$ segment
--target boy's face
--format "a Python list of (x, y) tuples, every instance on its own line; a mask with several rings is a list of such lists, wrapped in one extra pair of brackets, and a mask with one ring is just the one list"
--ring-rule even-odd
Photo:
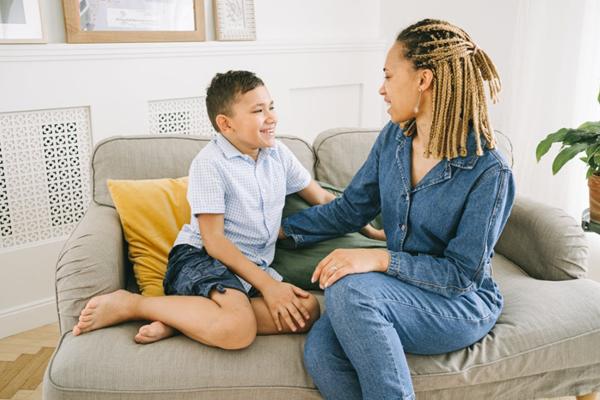
[(243, 94), (238, 95), (235, 102), (231, 108), (231, 116), (220, 115), (216, 118), (222, 133), (240, 152), (256, 158), (260, 148), (275, 146), (275, 127), (277, 122), (277, 118), (271, 97), (265, 86), (259, 86), (254, 89)]

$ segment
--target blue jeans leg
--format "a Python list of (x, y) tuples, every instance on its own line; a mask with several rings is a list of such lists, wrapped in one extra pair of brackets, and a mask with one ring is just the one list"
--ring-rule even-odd
[[(336, 337), (358, 376), (363, 399), (414, 399), (414, 391), (405, 353), (428, 354), (439, 354), (461, 349), (477, 341), (488, 333), (493, 326), (499, 313), (499, 307), (489, 303), (475, 292), (451, 299), (421, 289), (381, 273), (365, 273), (346, 276), (325, 291), (326, 309)], [(328, 384), (338, 387), (335, 376)]]
[(354, 400), (361, 400), (362, 396), (357, 374), (340, 345), (331, 325), (328, 315), (324, 313), (312, 327), (306, 340), (304, 351), (304, 363), (309, 374), (322, 395), (325, 399)]

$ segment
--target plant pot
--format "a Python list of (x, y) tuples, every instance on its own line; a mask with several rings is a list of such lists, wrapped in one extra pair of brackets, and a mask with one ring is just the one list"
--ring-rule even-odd
[(590, 209), (590, 219), (596, 223), (600, 223), (600, 175), (593, 175), (588, 178), (589, 193)]

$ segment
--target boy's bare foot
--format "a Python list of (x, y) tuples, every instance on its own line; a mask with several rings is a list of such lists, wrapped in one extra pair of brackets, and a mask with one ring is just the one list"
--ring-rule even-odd
[(132, 311), (137, 295), (124, 290), (118, 290), (109, 294), (93, 297), (86, 305), (80, 315), (78, 324), (73, 329), (73, 335), (77, 336), (83, 333), (124, 322), (132, 317)]
[(168, 337), (172, 336), (176, 334), (176, 330), (173, 328), (159, 321), (155, 321), (151, 323), (143, 326), (139, 330), (137, 334), (134, 339), (137, 343), (144, 344), (152, 343)]

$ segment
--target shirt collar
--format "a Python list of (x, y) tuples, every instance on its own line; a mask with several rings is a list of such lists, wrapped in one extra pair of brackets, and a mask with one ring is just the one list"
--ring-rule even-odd
[[(237, 157), (246, 159), (251, 157), (242, 153), (226, 138), (222, 134), (216, 133), (214, 139), (217, 145), (221, 150), (227, 159), (231, 159)], [(259, 152), (259, 159), (262, 153), (266, 155), (273, 155), (275, 151), (275, 146), (270, 148), (261, 148)]]
[[(448, 160), (448, 164), (457, 167), (464, 169), (473, 169), (478, 159), (476, 152), (477, 147), (475, 135), (476, 135), (475, 131), (471, 128), (467, 137), (467, 155), (463, 157), (459, 156)], [(402, 128), (398, 125), (398, 131), (395, 138), (399, 141), (405, 141), (406, 137)], [(485, 138), (481, 137), (481, 144), (482, 148), (485, 151), (486, 142)]]

